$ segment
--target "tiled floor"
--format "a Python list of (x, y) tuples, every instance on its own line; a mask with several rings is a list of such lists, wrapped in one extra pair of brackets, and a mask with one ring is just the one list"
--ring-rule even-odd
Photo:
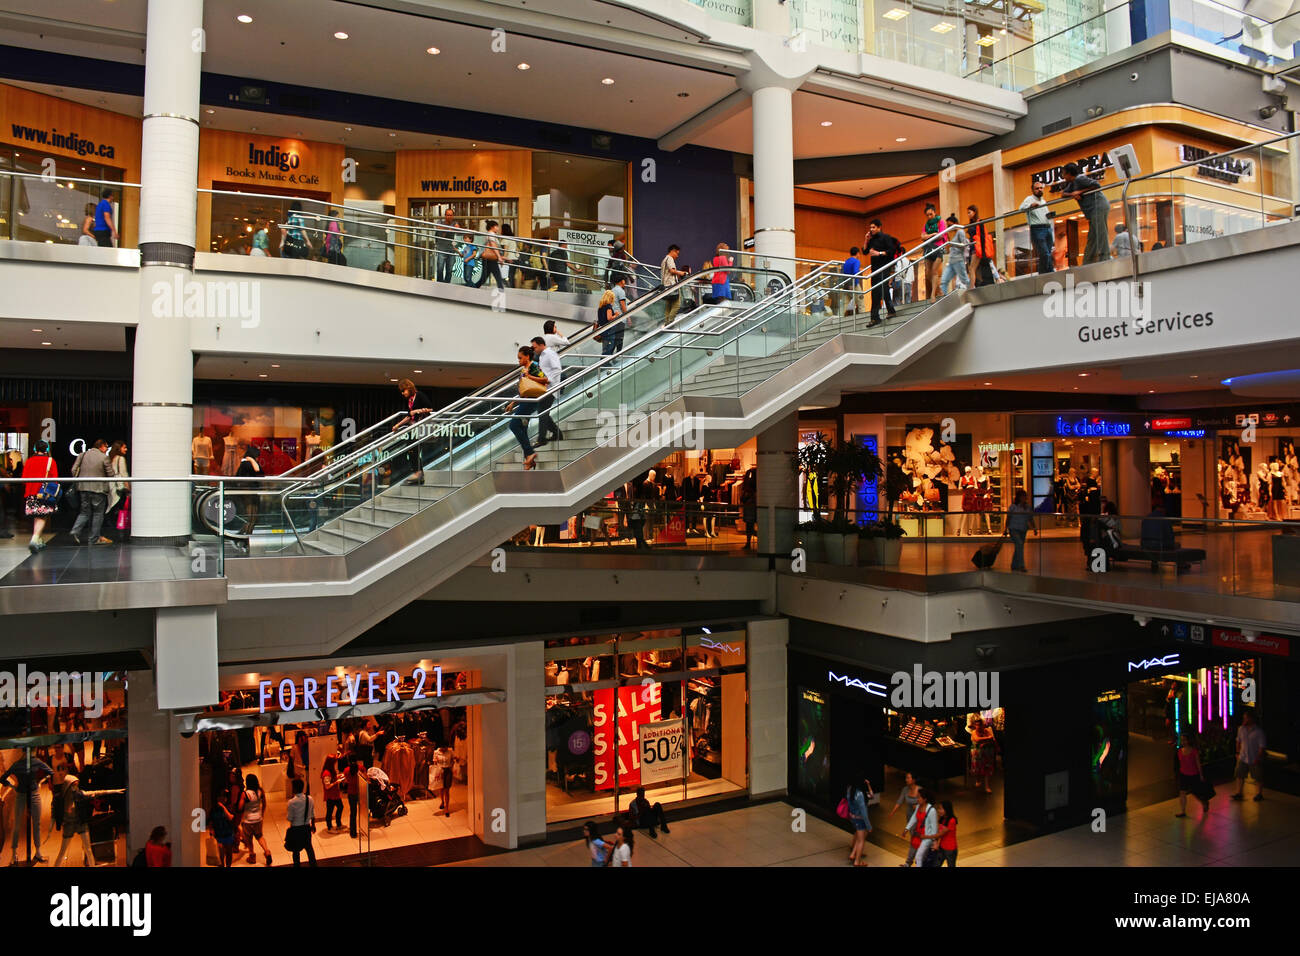
[[(1108, 819), (1105, 832), (1094, 832), (1089, 825), (958, 858), (960, 866), (1005, 867), (1074, 866), (1087, 867), (1210, 866), (1295, 866), (1300, 858), (1300, 798), (1273, 792), (1261, 803), (1231, 801), (1229, 785), (1220, 785), (1207, 818), (1202, 820), (1199, 805), (1190, 805), (1187, 818), (1175, 819), (1176, 801), (1168, 801)], [(671, 822), (672, 832), (651, 840), (639, 832), (635, 845), (634, 866), (846, 866), (850, 833), (809, 815), (803, 833), (794, 829), (796, 809), (783, 801)], [(453, 865), (482, 866), (589, 866), (589, 856), (582, 840), (501, 854)], [(866, 852), (869, 865), (896, 868), (904, 856), (868, 842)]]
[(122, 544), (77, 547), (67, 533), (46, 538), (47, 548), (34, 555), (27, 550), (29, 534), (5, 540), (0, 548), (0, 587), (30, 585), (83, 584), (137, 580), (146, 581), (199, 579), (217, 576), (218, 563), (214, 546), (205, 547), (199, 570), (195, 570), (197, 554), (192, 554), (188, 547)]

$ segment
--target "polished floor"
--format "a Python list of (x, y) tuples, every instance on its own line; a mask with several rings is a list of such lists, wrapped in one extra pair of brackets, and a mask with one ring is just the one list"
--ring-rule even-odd
[(91, 584), (130, 581), (175, 581), (217, 577), (218, 570), (216, 547), (193, 544), (188, 547), (118, 543), (100, 546), (77, 546), (67, 532), (45, 537), (47, 547), (34, 555), (28, 551), (29, 534), (19, 534), (13, 539), (0, 540), (0, 587), (66, 584)]
[[(1229, 785), (1221, 784), (1205, 820), (1198, 805), (1190, 807), (1186, 818), (1175, 819), (1176, 801), (1167, 801), (1107, 819), (1104, 833), (1087, 825), (998, 848), (959, 853), (958, 866), (999, 867), (1295, 866), (1300, 859), (1300, 798), (1271, 791), (1263, 802), (1233, 802)], [(690, 867), (846, 866), (850, 833), (784, 802), (774, 802), (671, 822), (671, 832), (652, 840), (638, 832), (633, 866)], [(474, 866), (573, 867), (590, 866), (586, 846), (580, 840), (510, 852), (456, 864)], [(870, 866), (897, 869), (906, 853), (900, 840), (896, 850), (878, 843), (886, 807), (870, 811), (877, 830), (865, 849)], [(959, 802), (955, 808), (960, 822), (963, 806)]]

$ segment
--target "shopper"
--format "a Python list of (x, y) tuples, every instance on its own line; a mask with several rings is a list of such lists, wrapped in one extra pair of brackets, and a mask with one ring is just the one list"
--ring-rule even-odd
[(571, 271), (581, 271), (579, 267), (569, 261), (567, 242), (562, 240), (554, 247), (550, 248), (545, 257), (545, 263), (549, 278), (548, 286), (557, 292), (566, 293), (570, 291), (569, 280)]
[(310, 867), (317, 866), (311, 835), (315, 832), (314, 817), (314, 804), (310, 795), (305, 792), (304, 780), (299, 776), (292, 781), (293, 794), (286, 807), (286, 820), (288, 828), (285, 839), (285, 846), (292, 854), (294, 867), (300, 867), (300, 854), (305, 850)]
[(959, 225), (956, 214), (951, 214), (946, 218), (947, 228), (944, 233), (945, 261), (940, 282), (940, 297), (948, 293), (949, 286), (952, 282), (963, 290), (969, 289), (966, 266), (966, 254), (971, 242), (965, 230)]
[(305, 219), (300, 201), (293, 201), (289, 208), (289, 215), (281, 234), (280, 256), (284, 258), (305, 259), (311, 258), (312, 246), (305, 227)]
[(876, 218), (869, 223), (865, 249), (869, 255), (871, 271), (866, 280), (870, 287), (872, 307), (870, 326), (878, 325), (881, 320), (879, 314), (882, 302), (889, 318), (895, 317), (895, 308), (890, 289), (893, 277), (893, 269), (887, 269), (903, 250), (897, 238), (884, 232), (882, 220)]
[(921, 788), (918, 794), (920, 798), (916, 809), (908, 820), (908, 830), (918, 844), (915, 856), (917, 867), (925, 867), (927, 856), (937, 841), (939, 825), (938, 820), (938, 811), (927, 788)]
[(40, 440), (33, 444), (33, 452), (24, 463), (21, 478), (30, 479), (24, 486), (24, 514), (32, 520), (33, 531), (28, 547), (33, 555), (46, 547), (42, 536), (48, 519), (57, 511), (60, 486), (48, 480), (59, 477), (57, 467), (51, 454), (48, 442)]
[(146, 867), (169, 868), (172, 864), (172, 853), (170, 841), (167, 840), (167, 829), (162, 826), (155, 826), (151, 832), (144, 849)]
[[(251, 547), (251, 538), (257, 520), (260, 515), (260, 499), (261, 491), (260, 484), (256, 482), (240, 482), (235, 486), (244, 505), (245, 520), (240, 533), (248, 537), (247, 546)], [(234, 477), (248, 479), (261, 477), (263, 472), (259, 462), (260, 453), (258, 449), (242, 440), (236, 445), (239, 462)]]
[(341, 754), (337, 749), (334, 754), (325, 757), (321, 768), (322, 794), (326, 802), (326, 828), (327, 832), (343, 828), (343, 806), (341, 786)]
[(431, 756), (428, 779), (430, 792), (438, 794), (440, 801), (439, 809), (444, 812), (445, 817), (450, 815), (451, 790), (453, 781), (454, 758), (452, 748), (445, 743)]
[(614, 328), (601, 332), (603, 328), (616, 320), (615, 307), (616, 296), (614, 291), (606, 289), (598, 303), (597, 318), (593, 328), (595, 332), (595, 339), (601, 343), (601, 355), (606, 356), (615, 354), (622, 350), (625, 327), (622, 322)]
[(583, 827), (585, 843), (589, 853), (592, 867), (603, 867), (608, 865), (610, 854), (613, 848), (613, 844), (603, 839), (599, 836), (595, 822), (589, 820)]
[(1056, 212), (1049, 210), (1047, 202), (1043, 199), (1044, 183), (1035, 179), (1031, 185), (1031, 195), (1024, 199), (1019, 208), (1026, 213), (1026, 221), (1029, 227), (1031, 243), (1037, 257), (1037, 273), (1042, 274), (1054, 272), (1053, 252), (1055, 240), (1052, 222)]
[(954, 812), (952, 802), (948, 800), (941, 801), (942, 813), (939, 820), (939, 840), (938, 849), (942, 857), (940, 865), (946, 862), (951, 869), (956, 867), (958, 850), (957, 839), (957, 830), (958, 820)]
[(503, 251), (500, 235), (500, 224), (495, 220), (488, 220), (486, 233), (480, 255), (483, 267), (479, 278), (475, 284), (476, 288), (483, 286), (490, 277), (495, 282), (499, 290), (504, 290), (505, 286), (501, 270), (501, 259)]
[(30, 831), (30, 841), (28, 848), (31, 862), (40, 863), (47, 862), (41, 854), (41, 810), (40, 787), (42, 782), (53, 773), (51, 767), (41, 759), (32, 756), (28, 754), (17, 760), (0, 776), (0, 786), (14, 790), (10, 866), (17, 865), (20, 841), (27, 839)]
[(247, 844), (248, 850), (247, 863), (256, 864), (255, 840), (261, 846), (266, 867), (271, 865), (271, 853), (263, 833), (264, 815), (267, 803), (265, 791), (261, 787), (258, 777), (250, 772), (245, 779), (243, 787), (239, 792), (239, 802), (236, 811), (243, 843)]
[(612, 857), (609, 864), (614, 867), (630, 867), (634, 849), (634, 830), (630, 827), (619, 826), (616, 830), (613, 845)]
[[(71, 530), (71, 535), (77, 545), (83, 545), (82, 534), (89, 523), (90, 529), (89, 540), (95, 545), (109, 545), (114, 542), (101, 534), (111, 484), (99, 481), (86, 481), (78, 484), (80, 507), (78, 516)], [(109, 478), (115, 477), (107, 455), (109, 443), (101, 437), (82, 453), (75, 462), (72, 471), (74, 477), (92, 479), (104, 477)]]
[[(920, 802), (920, 788), (912, 772), (906, 772), (904, 779), (904, 783), (894, 804), (888, 815), (891, 817), (903, 806), (905, 820), (910, 820)], [(909, 839), (909, 850), (905, 862), (899, 865), (904, 867), (911, 866), (915, 859), (916, 852), (920, 844), (919, 839)], [(904, 835), (908, 836), (906, 828)]]
[(836, 290), (834, 294), (835, 303), (834, 310), (836, 315), (846, 317), (851, 310), (855, 315), (859, 312), (859, 300), (861, 264), (859, 257), (861, 250), (854, 245), (840, 267), (840, 275), (835, 278)]
[(1266, 743), (1265, 733), (1257, 722), (1255, 712), (1251, 707), (1243, 710), (1242, 722), (1238, 729), (1236, 739), (1236, 761), (1235, 775), (1237, 783), (1237, 789), (1232, 798), (1235, 802), (1244, 800), (1244, 788), (1247, 773), (1256, 781), (1258, 791), (1253, 799), (1257, 802), (1264, 799), (1264, 791), (1262, 777), (1262, 766)]
[(1181, 745), (1177, 751), (1179, 791), (1179, 811), (1174, 815), (1179, 818), (1186, 817), (1187, 797), (1189, 793), (1196, 795), (1203, 805), (1203, 818), (1209, 811), (1209, 797), (1204, 795), (1207, 789), (1212, 794), (1213, 788), (1206, 779), (1199, 751), (1190, 732), (1182, 732), (1181, 737)]
[(568, 348), (571, 344), (569, 339), (563, 335), (558, 333), (555, 320), (548, 320), (544, 323), (543, 332), (543, 339), (548, 347), (558, 352), (562, 348)]
[(730, 300), (732, 296), (730, 283), (731, 275), (729, 268), (735, 264), (734, 257), (728, 255), (728, 245), (724, 242), (718, 242), (711, 264), (716, 270), (711, 277), (711, 290), (714, 301), (719, 302)]
[(269, 233), (267, 221), (258, 219), (256, 228), (253, 234), (249, 255), (255, 257), (269, 257)]
[(757, 534), (757, 482), (756, 469), (751, 468), (745, 474), (742, 480), (740, 499), (742, 518), (745, 524), (745, 532), (746, 536), (744, 549), (748, 550), (753, 547)]
[(970, 277), (975, 287), (979, 287), (993, 284), (995, 280), (992, 262), (995, 254), (993, 236), (984, 223), (980, 221), (978, 208), (974, 205), (967, 206), (968, 224), (967, 231), (971, 241), (971, 262)]
[(434, 235), (435, 273), (436, 281), (451, 283), (456, 259), (456, 236), (458, 229), (453, 208), (449, 205), (444, 209), (443, 218), (434, 225)]
[(944, 259), (944, 238), (945, 224), (943, 219), (938, 216), (936, 207), (928, 202), (924, 208), (925, 220), (923, 226), (923, 234), (925, 238), (924, 269), (927, 298), (937, 298)]
[(531, 346), (521, 346), (516, 353), (520, 372), (520, 399), (508, 403), (504, 410), (505, 414), (510, 415), (509, 428), (515, 436), (524, 455), (524, 470), (532, 470), (536, 464), (536, 452), (528, 437), (530, 420), (537, 406), (537, 397), (524, 397), (523, 393), (528, 385), (546, 387), (547, 379), (536, 360)]
[[(1126, 224), (1121, 222), (1115, 226), (1115, 236), (1111, 243), (1110, 254), (1116, 258), (1128, 258), (1133, 254), (1136, 241), (1127, 230)], [(1140, 251), (1140, 244), (1138, 244), (1138, 251)]]
[(78, 239), (78, 245), (82, 247), (98, 247), (98, 242), (94, 230), (96, 203), (88, 201), (85, 205), (82, 227)]
[(119, 440), (112, 443), (109, 453), (109, 461), (112, 472), (117, 479), (110, 486), (110, 497), (106, 517), (111, 527), (115, 527), (118, 532), (118, 540), (123, 541), (130, 536), (130, 493), (129, 472), (126, 460), (126, 454), (129, 449), (126, 442)]
[(1075, 197), (1088, 222), (1088, 236), (1083, 259), (1084, 264), (1107, 260), (1109, 256), (1108, 242), (1109, 236), (1108, 218), (1110, 205), (1099, 183), (1094, 178), (1081, 174), (1079, 165), (1072, 162), (1064, 165), (1062, 172), (1065, 183), (1062, 195)]
[(651, 804), (646, 796), (644, 787), (638, 787), (627, 811), (631, 828), (645, 828), (650, 839), (657, 839), (656, 823), (665, 834), (670, 833), (663, 808), (661, 803)]
[(995, 770), (996, 756), (996, 744), (992, 729), (988, 727), (982, 716), (976, 715), (972, 722), (970, 744), (970, 772), (977, 790), (982, 789), (985, 794), (992, 794), (990, 783)]
[(1011, 563), (1011, 571), (1027, 571), (1024, 551), (1027, 534), (1032, 525), (1036, 536), (1038, 532), (1033, 512), (1029, 504), (1028, 493), (1023, 489), (1017, 489), (1013, 503), (1008, 508), (1003, 535), (1009, 536), (1014, 546), (1014, 551)]
[(513, 228), (508, 224), (501, 226), (501, 264), (505, 281), (507, 285), (513, 288), (522, 288), (524, 277), (524, 271), (518, 266), (519, 260), (519, 246), (515, 239)]
[(229, 796), (227, 790), (223, 788), (219, 794), (210, 816), (211, 831), (218, 848), (219, 866), (223, 868), (233, 867), (233, 859), (239, 840), (236, 812), (228, 804)]
[(1108, 560), (1112, 560), (1122, 546), (1121, 531), (1117, 506), (1113, 501), (1103, 500), (1102, 514), (1097, 523), (1097, 543), (1105, 550)]
[[(418, 389), (413, 381), (404, 377), (398, 384), (403, 401), (401, 409), (405, 414), (392, 427), (391, 431), (396, 432), (418, 423), (433, 413), (432, 403), (424, 393)], [(410, 484), (424, 484), (423, 459), (422, 450), (420, 446), (421, 436), (416, 430), (408, 437), (411, 450), (406, 457), (411, 474), (408, 480)]]
[[(680, 254), (680, 247), (674, 243), (669, 246), (666, 254), (660, 264), (660, 272), (661, 288), (670, 289), (684, 277), (689, 274), (688, 270), (678, 268), (677, 259)], [(672, 324), (682, 305), (680, 292), (674, 292), (664, 297), (665, 311), (664, 325)]]
[(548, 410), (554, 405), (560, 393), (560, 387), (563, 375), (562, 363), (556, 351), (550, 347), (544, 337), (538, 336), (532, 339), (533, 353), (539, 367), (548, 384), (547, 394), (541, 398), (537, 404), (539, 431), (539, 437), (535, 447), (540, 447), (549, 443), (548, 433), (552, 435), (555, 441), (563, 440), (563, 435)]
[(357, 826), (359, 803), (361, 795), (361, 782), (365, 773), (365, 767), (363, 761), (354, 754), (348, 760), (343, 785), (348, 800), (349, 810), (349, 836), (352, 840), (358, 838)]
[(1080, 517), (1080, 537), (1085, 559), (1090, 561), (1092, 549), (1097, 546), (1098, 520), (1101, 513), (1102, 496), (1099, 469), (1094, 467), (1081, 482), (1080, 496), (1078, 506)]
[(95, 208), (93, 230), (96, 242), (101, 247), (114, 247), (120, 238), (114, 219), (112, 198), (114, 192), (109, 188), (105, 187), (101, 192), (101, 197)]
[(863, 852), (867, 835), (872, 829), (868, 816), (868, 801), (873, 793), (870, 783), (864, 775), (861, 782), (851, 782), (847, 787), (845, 796), (849, 815), (849, 820), (854, 830), (854, 834), (849, 853), (849, 862), (855, 866), (867, 866), (868, 864), (863, 857)]

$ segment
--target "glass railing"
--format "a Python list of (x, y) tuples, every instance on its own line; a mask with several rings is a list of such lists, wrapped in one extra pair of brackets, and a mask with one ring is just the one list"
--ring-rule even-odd
[(0, 239), (56, 245), (126, 248), (136, 248), (139, 213), (140, 186), (136, 184), (56, 175), (57, 165), (48, 173), (0, 169)]

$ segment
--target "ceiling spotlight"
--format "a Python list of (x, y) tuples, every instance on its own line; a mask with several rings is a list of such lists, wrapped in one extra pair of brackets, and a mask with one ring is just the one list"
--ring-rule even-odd
[(42, 341), (41, 344), (43, 346), (48, 346), (52, 345), (52, 342), (48, 341)]
[(346, 132), (350, 132), (353, 131), (353, 128), (349, 126), (346, 126), (345, 129)]
[(43, 329), (37, 328), (33, 328), (31, 331), (34, 333), (39, 333), (43, 332)]
[(1078, 377), (1087, 377), (1091, 374), (1087, 372), (1080, 372), (1079, 374), (1078, 372)]
[(907, 137), (896, 137), (894, 142), (902, 143), (907, 141)]
[(987, 381), (981, 383), (985, 386), (990, 386), (994, 383)]
[(884, 13), (883, 18), (894, 21), (898, 21), (908, 16), (909, 11), (903, 8), (894, 8)]
[(333, 34), (334, 38), (341, 40), (345, 40), (349, 38), (349, 36), (346, 32), (338, 31)]
[(413, 373), (416, 374), (422, 374), (423, 370), (419, 369), (413, 369)]
[(832, 121), (823, 121), (819, 124), (823, 127), (829, 127), (833, 125)]
[(282, 367), (278, 364), (273, 363), (270, 368), (276, 369)]
[(241, 14), (236, 17), (237, 21), (244, 24), (248, 24), (253, 22), (253, 18), (246, 14)]
[(430, 55), (439, 55), (441, 51), (438, 47), (431, 46), (425, 51)]
[(517, 65), (517, 69), (521, 71), (526, 71), (530, 69), (530, 63), (522, 62)]
[(612, 85), (616, 82), (612, 77), (606, 77), (601, 80), (602, 84), (607, 86)]
[(397, 134), (394, 132), (389, 132), (389, 137), (396, 137)]
[(214, 109), (209, 108), (205, 110), (205, 112), (210, 115), (215, 113)]

